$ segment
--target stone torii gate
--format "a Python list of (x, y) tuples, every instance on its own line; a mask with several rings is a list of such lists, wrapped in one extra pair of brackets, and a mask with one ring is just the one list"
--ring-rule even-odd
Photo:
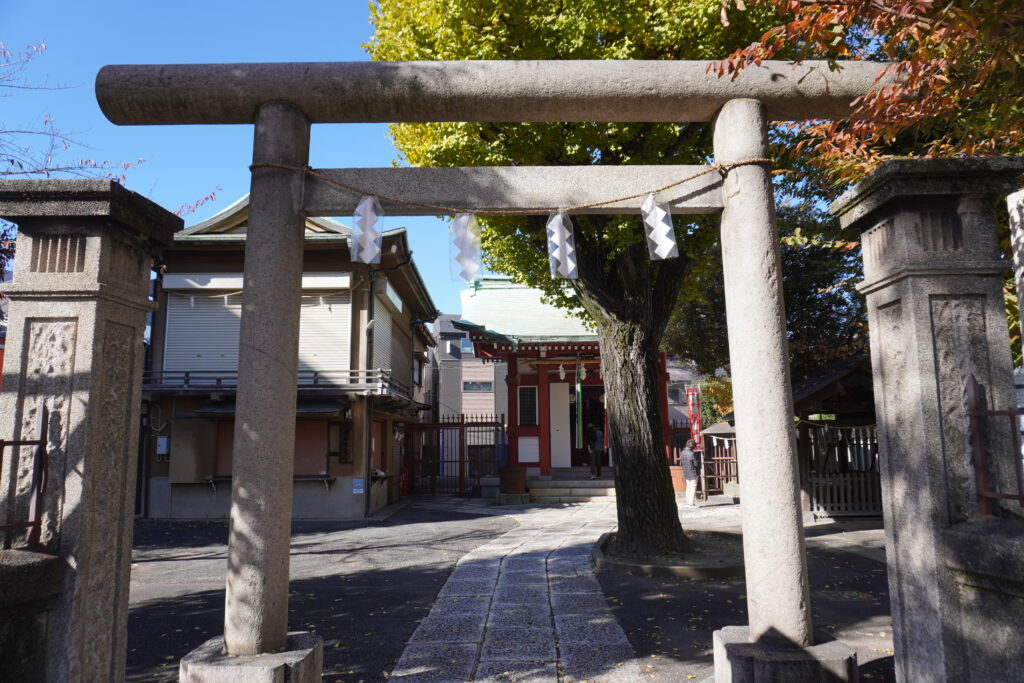
[[(312, 123), (459, 121), (713, 122), (715, 161), (729, 169), (678, 185), (665, 196), (675, 213), (721, 213), (721, 237), (739, 450), (743, 459), (743, 527), (749, 623), (738, 640), (787, 648), (811, 661), (836, 654), (810, 653), (813, 643), (781, 284), (779, 244), (769, 169), (762, 163), (729, 164), (767, 157), (767, 126), (771, 121), (839, 118), (849, 113), (850, 102), (875, 86), (884, 65), (852, 61), (833, 71), (825, 62), (767, 63), (746, 69), (734, 80), (716, 78), (706, 62), (515, 61), (511, 62), (441, 62), (107, 66), (98, 75), (96, 89), (101, 109), (116, 124), (255, 124), (254, 148), (240, 343), (233, 482), (224, 637), (212, 640), (181, 662), (183, 681), (236, 680), (239, 665), (251, 673), (289, 667), (293, 680), (320, 680), (321, 642), (311, 634), (286, 633), (291, 492), (292, 461), (302, 249), (302, 217), (351, 214), (359, 198), (329, 183), (283, 167), (306, 168)], [(488, 213), (583, 204), (604, 199), (612, 187), (617, 194), (646, 191), (708, 168), (699, 166), (544, 168), (413, 168), (317, 170), (327, 178), (416, 202), (464, 207), (467, 212)], [(730, 634), (716, 634), (716, 677), (728, 681), (736, 647), (726, 654)], [(432, 214), (436, 211), (382, 201), (388, 215)], [(592, 209), (596, 213), (637, 213), (639, 207), (625, 202)], [(854, 653), (838, 653), (840, 669), (849, 669)]]

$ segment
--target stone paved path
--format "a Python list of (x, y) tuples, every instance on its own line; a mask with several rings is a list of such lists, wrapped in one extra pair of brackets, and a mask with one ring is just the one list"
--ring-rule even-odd
[(599, 583), (591, 570), (590, 549), (600, 535), (616, 526), (614, 502), (593, 502), (569, 507), (532, 510), (518, 517), (521, 526), (463, 556), (441, 590), (435, 604), (411, 637), (391, 677), (401, 683), (474, 681), (492, 683), (515, 680), (524, 683), (564, 683), (597, 679), (604, 681), (637, 681), (642, 675), (624, 631), (611, 615)]

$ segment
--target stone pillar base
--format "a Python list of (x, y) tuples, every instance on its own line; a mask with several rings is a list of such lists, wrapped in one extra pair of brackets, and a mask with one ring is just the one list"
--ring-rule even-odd
[(287, 649), (281, 652), (248, 656), (233, 656), (225, 654), (223, 636), (211, 639), (185, 656), (179, 665), (179, 682), (184, 683), (318, 683), (322, 680), (323, 658), (323, 639), (309, 632), (289, 632)]
[(856, 683), (859, 679), (856, 651), (836, 641), (828, 642), (804, 648), (788, 648), (750, 642), (748, 628), (744, 626), (728, 626), (713, 633), (714, 664), (715, 670), (713, 683), (832, 683), (837, 682)]

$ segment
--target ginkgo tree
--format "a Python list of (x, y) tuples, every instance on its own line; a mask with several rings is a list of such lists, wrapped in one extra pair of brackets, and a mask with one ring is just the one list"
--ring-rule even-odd
[[(582, 308), (596, 328), (602, 357), (611, 447), (615, 451), (620, 553), (651, 556), (685, 551), (689, 543), (681, 528), (666, 461), (659, 405), (658, 357), (660, 341), (680, 290), (694, 285), (712, 257), (717, 236), (716, 221), (676, 220), (680, 257), (662, 261), (649, 260), (639, 215), (633, 216), (575, 215), (579, 279), (570, 281), (550, 279), (546, 247), (545, 216), (484, 217), (482, 239), (489, 268), (544, 291), (549, 298), (569, 308)], [(725, 28), (720, 22), (718, 0), (681, 3), (665, 0), (380, 0), (370, 7), (375, 32), (367, 46), (374, 60), (553, 59), (717, 59), (745, 45), (778, 22), (772, 10), (750, 9)], [(710, 128), (703, 123), (498, 123), (458, 122), (398, 124), (390, 131), (404, 162), (417, 166), (703, 164), (711, 157)]]

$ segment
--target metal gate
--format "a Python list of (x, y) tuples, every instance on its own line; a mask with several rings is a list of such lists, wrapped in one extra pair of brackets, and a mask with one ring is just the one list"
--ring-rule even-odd
[(406, 452), (406, 466), (409, 472), (410, 488), (412, 493), (449, 493), (472, 494), (479, 491), (481, 477), (497, 473), (500, 466), (507, 461), (507, 445), (503, 415), (452, 415), (433, 423), (412, 423), (407, 425)]

